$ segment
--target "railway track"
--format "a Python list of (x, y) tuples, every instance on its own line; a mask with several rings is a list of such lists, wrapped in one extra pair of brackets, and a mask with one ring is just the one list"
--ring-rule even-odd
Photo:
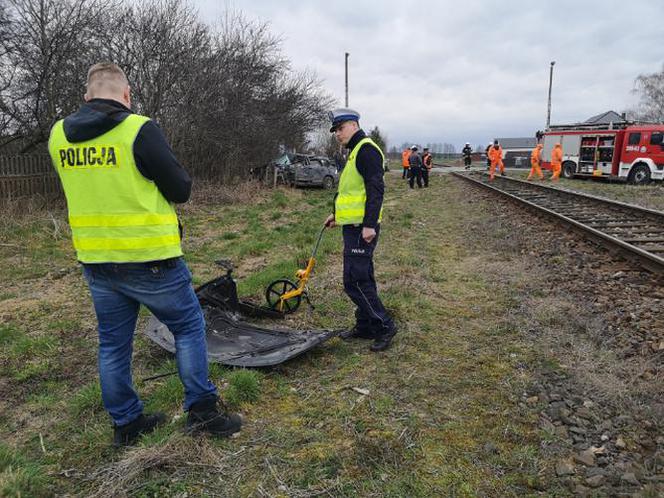
[(634, 260), (650, 271), (664, 274), (664, 212), (653, 210), (590, 195), (511, 178), (498, 176), (491, 184), (485, 175), (453, 173), (457, 177), (505, 196), (567, 224), (584, 235), (612, 251), (617, 252), (627, 259)]

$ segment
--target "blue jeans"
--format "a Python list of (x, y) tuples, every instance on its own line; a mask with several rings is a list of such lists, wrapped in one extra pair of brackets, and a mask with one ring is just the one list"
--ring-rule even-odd
[(143, 404), (133, 386), (131, 368), (134, 332), (140, 305), (146, 306), (173, 333), (175, 340), (177, 369), (185, 391), (184, 409), (188, 410), (197, 401), (217, 396), (216, 387), (209, 381), (205, 324), (201, 308), (191, 283), (191, 275), (182, 257), (158, 262), (147, 263), (97, 264), (83, 264), (83, 272), (90, 289), (98, 321), (99, 343), (98, 364), (103, 404), (116, 425), (124, 425), (139, 417), (143, 411)]

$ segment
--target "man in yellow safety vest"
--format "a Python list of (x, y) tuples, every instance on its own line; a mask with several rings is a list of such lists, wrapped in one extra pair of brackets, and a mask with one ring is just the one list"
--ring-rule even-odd
[(347, 161), (340, 178), (334, 211), (325, 221), (327, 227), (342, 226), (344, 245), (344, 265), (343, 278), (345, 291), (356, 307), (356, 325), (343, 336), (374, 340), (370, 348), (375, 353), (389, 348), (397, 328), (379, 298), (374, 275), (373, 254), (376, 247), (380, 229), (384, 191), (384, 154), (359, 126), (359, 113), (351, 109), (343, 108), (329, 112), (332, 125), (330, 131), (334, 133), (338, 141), (350, 151)]
[(49, 152), (66, 197), (74, 247), (90, 290), (98, 322), (99, 347), (98, 362), (102, 401), (114, 424), (114, 445), (118, 447), (133, 444), (142, 434), (150, 432), (166, 420), (166, 415), (159, 412), (148, 415), (143, 413), (143, 404), (132, 384), (131, 363), (134, 331), (141, 303), (148, 308), (174, 334), (178, 372), (185, 389), (184, 409), (188, 412), (186, 426), (188, 432), (205, 432), (224, 437), (240, 430), (242, 418), (219, 409), (217, 388), (209, 379), (204, 316), (191, 283), (191, 275), (182, 257), (179, 223), (173, 204), (187, 202), (191, 189), (191, 178), (178, 162), (159, 127), (148, 117), (132, 114), (130, 88), (123, 70), (114, 63), (98, 63), (89, 68), (84, 103), (77, 112), (55, 123), (49, 139)]

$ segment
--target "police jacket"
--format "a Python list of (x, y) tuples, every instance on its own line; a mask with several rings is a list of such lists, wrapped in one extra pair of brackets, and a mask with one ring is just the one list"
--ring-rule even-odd
[[(182, 203), (188, 201), (191, 191), (191, 178), (174, 156), (172, 150), (160, 128), (154, 121), (150, 120), (142, 126), (135, 140), (133, 150), (137, 169), (146, 178), (152, 181), (167, 200), (174, 203)], [(81, 106), (77, 112), (65, 118), (63, 125), (66, 138), (71, 142), (81, 142), (93, 139), (111, 130), (124, 120), (132, 111), (119, 102), (107, 99), (92, 99)]]
[(469, 146), (465, 146), (462, 150), (463, 155), (467, 157), (470, 157), (472, 153), (472, 148)]
[[(384, 195), (384, 170), (383, 159), (379, 151), (371, 145), (366, 144), (361, 146), (357, 154), (356, 161), (356, 167), (358, 172), (362, 177), (364, 181), (366, 192), (365, 212), (362, 224), (364, 227), (373, 228), (377, 226)], [(355, 133), (346, 146), (347, 149), (352, 150), (366, 135), (364, 131), (360, 129)]]

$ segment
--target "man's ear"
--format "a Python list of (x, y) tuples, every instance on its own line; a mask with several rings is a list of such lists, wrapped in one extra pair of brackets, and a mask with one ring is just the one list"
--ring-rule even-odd
[(87, 91), (86, 92), (83, 97), (85, 102), (88, 102), (90, 99), (90, 97)]

